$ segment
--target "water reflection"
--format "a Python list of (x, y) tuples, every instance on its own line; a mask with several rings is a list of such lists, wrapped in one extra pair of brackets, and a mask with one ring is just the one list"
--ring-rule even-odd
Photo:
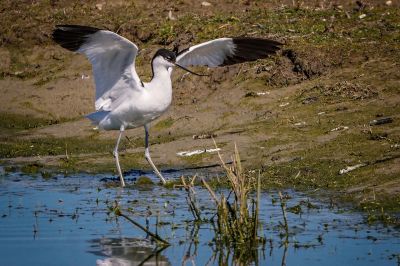
[(189, 246), (182, 260), (182, 265), (187, 265), (188, 261), (189, 262), (193, 265), (196, 265), (196, 263), (195, 263), (198, 251), (198, 243), (197, 239), (198, 239), (199, 228), (199, 224), (197, 223), (195, 223), (192, 228), (191, 232), (190, 233), (190, 241)]
[[(396, 228), (366, 225), (361, 215), (332, 207), (295, 191), (286, 191), (291, 197), (287, 199), (289, 232), (288, 240), (281, 236), (283, 219), (277, 191), (269, 191), (262, 194), (263, 203), (260, 207), (261, 231), (267, 242), (250, 254), (235, 253), (233, 249), (217, 245), (214, 238), (213, 224), (204, 222), (195, 224), (185, 201), (186, 192), (182, 190), (153, 186), (152, 190), (142, 191), (134, 187), (122, 190), (106, 186), (100, 179), (104, 176), (81, 175), (71, 176), (59, 176), (55, 179), (45, 179), (17, 174), (0, 177), (0, 265), (54, 265), (55, 260), (58, 266), (81, 265), (123, 265), (313, 265), (395, 265), (399, 261), (400, 233)], [(143, 225), (147, 224), (151, 231), (156, 231), (172, 245), (162, 251), (146, 239), (128, 238), (123, 236), (145, 237), (144, 233), (122, 218), (117, 222), (109, 214), (108, 206), (117, 199), (123, 207), (131, 210), (130, 217)], [(199, 188), (197, 192), (200, 207), (204, 216), (211, 219), (214, 214), (208, 192)], [(237, 258), (248, 256), (247, 264)]]
[(158, 248), (147, 240), (132, 238), (102, 238), (90, 241), (92, 250), (90, 252), (100, 257), (107, 257), (103, 259), (97, 259), (96, 265), (101, 266), (135, 266), (139, 265), (152, 266), (156, 265), (159, 266), (167, 266), (172, 265), (164, 255), (160, 254), (165, 248)]

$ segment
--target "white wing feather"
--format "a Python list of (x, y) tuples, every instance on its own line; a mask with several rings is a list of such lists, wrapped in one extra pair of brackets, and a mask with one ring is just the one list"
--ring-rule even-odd
[(237, 37), (233, 38), (221, 38), (202, 43), (191, 47), (177, 54), (177, 63), (183, 66), (203, 66), (214, 67), (231, 65), (265, 58), (276, 53), (282, 44), (279, 42), (267, 39), (250, 37)]
[(226, 58), (234, 53), (235, 47), (232, 38), (220, 38), (214, 40), (202, 43), (191, 47), (181, 53), (177, 57), (176, 62), (181, 65), (186, 66), (200, 66), (216, 67), (222, 65)]
[(87, 40), (77, 51), (86, 55), (92, 64), (94, 77), (96, 88), (96, 100), (95, 104), (96, 110), (109, 110), (112, 102), (116, 100), (121, 95), (123, 95), (130, 90), (141, 89), (141, 82), (135, 70), (135, 60), (138, 50), (136, 45), (125, 38), (113, 32), (105, 30), (101, 30), (89, 36)]

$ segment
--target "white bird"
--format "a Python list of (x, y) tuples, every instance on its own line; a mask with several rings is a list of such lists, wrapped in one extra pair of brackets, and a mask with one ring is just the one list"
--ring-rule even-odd
[(52, 35), (54, 41), (69, 50), (83, 54), (88, 58), (92, 65), (96, 91), (95, 112), (86, 116), (100, 129), (120, 131), (113, 154), (115, 158), (116, 164), (122, 188), (125, 184), (119, 161), (118, 148), (123, 132), (128, 129), (144, 126), (145, 132), (145, 157), (162, 183), (166, 183), (165, 179), (152, 161), (149, 150), (149, 123), (163, 114), (171, 104), (172, 96), (172, 86), (171, 75), (173, 67), (177, 66), (193, 74), (200, 75), (188, 70), (185, 66), (202, 66), (215, 67), (228, 65), (265, 58), (280, 49), (281, 42), (266, 39), (241, 37), (237, 38), (220, 38), (196, 45), (177, 53), (164, 49), (159, 49), (155, 54), (151, 62), (153, 76), (150, 82), (142, 82), (135, 70), (135, 59), (138, 53), (138, 48), (135, 44), (123, 37), (111, 31), (86, 26), (70, 25), (57, 25)]

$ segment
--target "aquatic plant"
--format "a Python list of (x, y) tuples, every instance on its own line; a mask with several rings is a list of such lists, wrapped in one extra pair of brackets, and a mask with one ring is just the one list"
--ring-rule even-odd
[(281, 235), (285, 237), (283, 244), (285, 247), (286, 250), (289, 243), (289, 228), (287, 219), (286, 206), (286, 202), (281, 192), (279, 190), (278, 195), (279, 193), (280, 203), (281, 208), (284, 224), (281, 224), (284, 229), (285, 233)]
[(118, 201), (115, 201), (113, 206), (108, 206), (110, 212), (114, 213), (116, 217), (123, 217), (133, 225), (140, 229), (146, 233), (155, 241), (161, 246), (169, 246), (170, 244), (169, 242), (159, 236), (157, 232), (155, 233), (154, 233), (147, 229), (139, 223), (134, 220), (124, 213), (122, 211), (118, 203)]
[[(229, 193), (226, 197), (223, 193), (218, 197), (214, 190), (208, 184), (203, 177), (202, 182), (209, 192), (216, 205), (216, 214), (213, 220), (214, 224), (215, 236), (214, 240), (216, 248), (222, 258), (229, 258), (230, 249), (233, 249), (233, 257), (234, 261), (240, 264), (246, 264), (249, 262), (254, 262), (257, 258), (257, 249), (258, 245), (265, 242), (265, 238), (258, 235), (259, 223), (260, 182), (260, 175), (256, 178), (246, 174), (242, 166), (237, 146), (235, 144), (235, 151), (232, 157), (232, 163), (229, 167), (224, 161), (220, 153), (218, 153), (222, 168), (224, 169), (229, 185)], [(250, 192), (256, 190), (256, 199), (249, 197)], [(227, 255), (223, 254), (227, 250)]]
[(190, 181), (189, 179), (189, 183), (186, 182), (184, 177), (182, 176), (181, 175), (181, 180), (183, 187), (187, 192), (187, 196), (186, 198), (189, 208), (192, 214), (195, 219), (195, 221), (201, 221), (201, 213), (197, 203), (196, 197), (196, 193), (194, 189), (194, 183), (197, 176), (195, 175)]

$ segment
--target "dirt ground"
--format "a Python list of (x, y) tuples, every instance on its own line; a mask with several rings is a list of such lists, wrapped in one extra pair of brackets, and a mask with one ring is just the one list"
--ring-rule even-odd
[[(138, 71), (144, 82), (151, 79), (150, 61), (156, 50), (161, 47), (182, 49), (197, 43), (222, 36), (252, 36), (270, 38), (284, 43), (282, 50), (275, 56), (265, 60), (216, 69), (194, 68), (194, 70), (209, 74), (206, 78), (189, 75), (176, 69), (173, 78), (173, 103), (169, 110), (151, 125), (151, 150), (153, 161), (163, 169), (212, 165), (219, 162), (216, 153), (206, 153), (187, 157), (177, 156), (178, 152), (214, 148), (212, 135), (220, 148), (224, 158), (229, 162), (235, 142), (248, 170), (261, 169), (265, 186), (329, 189), (345, 192), (360, 203), (376, 201), (390, 208), (400, 206), (400, 12), (397, 1), (227, 1), (182, 1), (4, 1), (0, 10), (0, 94), (0, 158), (3, 165), (31, 166), (72, 171), (115, 172), (112, 151), (118, 132), (98, 132), (83, 115), (94, 112), (94, 87), (90, 64), (83, 56), (74, 54), (57, 46), (49, 37), (56, 24), (75, 24), (90, 25), (113, 30), (133, 41), (140, 47), (140, 53), (136, 62)], [(144, 129), (138, 128), (127, 132), (121, 146), (121, 161), (123, 169), (150, 169), (143, 156)], [(357, 165), (363, 166), (340, 175), (340, 170)], [(387, 123), (375, 125), (372, 121), (385, 118)]]

